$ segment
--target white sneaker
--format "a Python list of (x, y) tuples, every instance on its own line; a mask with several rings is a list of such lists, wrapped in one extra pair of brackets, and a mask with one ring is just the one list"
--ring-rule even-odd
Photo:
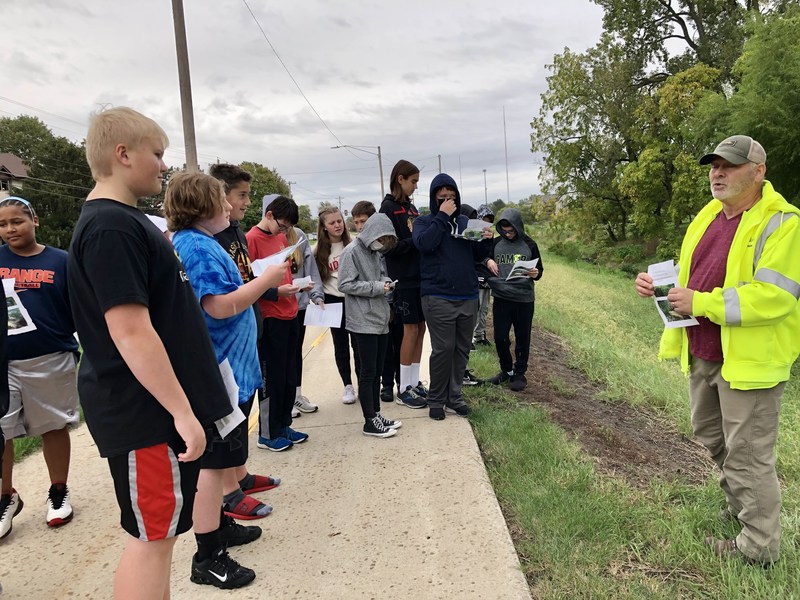
[(47, 506), (48, 507), (46, 519), (48, 527), (55, 527), (63, 525), (71, 521), (73, 516), (73, 510), (70, 501), (70, 496), (68, 488), (62, 493), (54, 490), (52, 486), (48, 495)]
[(292, 408), (291, 415), (293, 419), (298, 418), (301, 416), (300, 410), (299, 409), (295, 407), (296, 408)]
[(299, 411), (307, 413), (312, 413), (317, 411), (319, 406), (310, 402), (307, 397), (302, 395), (296, 397), (294, 401), (294, 405)]
[(0, 497), (0, 540), (9, 535), (12, 529), (12, 520), (22, 509), (24, 505), (16, 490), (12, 489), (12, 494)]
[(356, 396), (355, 391), (353, 385), (350, 384), (345, 386), (342, 397), (342, 402), (345, 404), (354, 404), (356, 400)]

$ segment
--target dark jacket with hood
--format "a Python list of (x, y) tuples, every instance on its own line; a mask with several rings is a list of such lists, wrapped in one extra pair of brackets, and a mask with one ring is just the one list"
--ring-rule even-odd
[[(421, 296), (430, 295), (458, 299), (476, 298), (478, 293), (478, 282), (474, 263), (484, 260), (490, 248), (490, 240), (480, 242), (454, 237), (465, 230), (469, 219), (460, 213), (461, 203), (460, 194), (453, 178), (443, 172), (433, 179), (430, 189), (430, 214), (418, 218), (415, 222), (413, 232), (413, 242), (420, 252)], [(456, 210), (451, 217), (440, 211), (435, 197), (439, 189), (446, 186), (455, 190), (456, 200)]]
[(419, 253), (412, 240), (412, 227), (420, 213), (412, 202), (399, 203), (393, 195), (387, 193), (378, 211), (388, 216), (392, 223), (397, 237), (397, 243), (394, 248), (384, 254), (389, 277), (398, 281), (395, 289), (411, 289), (420, 287), (420, 268)]
[[(511, 208), (503, 210), (501, 219), (496, 223), (495, 227), (500, 236), (492, 239), (492, 247), (489, 257), (497, 263), (499, 270), (499, 276), (489, 276), (487, 281), (495, 297), (515, 302), (534, 302), (534, 280), (528, 277), (505, 280), (516, 261), (539, 259), (536, 267), (539, 271), (536, 280), (540, 279), (543, 273), (543, 267), (539, 250), (535, 241), (525, 234), (522, 218), (518, 210)], [(517, 234), (513, 240), (509, 240), (504, 236), (501, 225), (509, 225), (513, 227)]]

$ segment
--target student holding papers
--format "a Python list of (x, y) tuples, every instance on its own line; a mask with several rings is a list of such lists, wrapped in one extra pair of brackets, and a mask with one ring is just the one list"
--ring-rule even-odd
[[(280, 285), (259, 299), (263, 321), (263, 334), (259, 344), (259, 352), (266, 384), (265, 397), (260, 403), (260, 415), (258, 447), (277, 452), (286, 450), (308, 439), (308, 435), (292, 428), (292, 414), (296, 392), (296, 349), (299, 339), (297, 316), (298, 308), (297, 294), (300, 290), (293, 282), (291, 268), (287, 265)], [(260, 259), (272, 256), (279, 252), (291, 252), (285, 233), (298, 221), (298, 208), (294, 201), (284, 196), (273, 197), (266, 207), (262, 220), (246, 234), (250, 256), (254, 261), (254, 269)]]
[[(509, 208), (503, 211), (502, 218), (496, 223), (496, 230), (500, 235), (494, 239), (491, 253), (484, 263), (494, 276), (487, 279), (494, 298), (493, 307), (494, 338), (501, 371), (488, 382), (495, 384), (509, 383), (509, 387), (514, 391), (522, 391), (527, 385), (525, 374), (527, 369), (532, 321), (534, 313), (534, 281), (540, 279), (543, 271), (540, 253), (536, 242), (526, 235), (522, 218), (518, 210)], [(510, 352), (510, 331), (513, 326), (515, 339), (515, 361)]]

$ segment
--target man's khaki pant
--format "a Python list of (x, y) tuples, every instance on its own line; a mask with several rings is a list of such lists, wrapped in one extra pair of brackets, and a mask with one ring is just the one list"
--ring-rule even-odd
[(780, 525), (780, 489), (775, 467), (775, 448), (784, 382), (770, 389), (748, 390), (734, 390), (721, 376), (721, 364), (692, 357), (689, 388), (692, 425), (696, 437), (708, 450), (721, 471), (720, 485), (725, 494), (731, 514), (737, 516), (743, 527), (736, 541), (741, 553), (759, 562), (771, 562), (779, 559)]

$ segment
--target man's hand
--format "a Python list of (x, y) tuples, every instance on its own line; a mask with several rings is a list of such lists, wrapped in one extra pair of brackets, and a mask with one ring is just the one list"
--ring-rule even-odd
[(276, 286), (283, 280), (286, 269), (289, 265), (288, 261), (280, 264), (268, 266), (261, 275), (259, 279), (263, 279), (270, 289), (271, 288)]
[(673, 310), (679, 314), (688, 315), (692, 315), (693, 300), (694, 290), (687, 288), (681, 288), (673, 287), (669, 292), (667, 297)]
[(496, 276), (499, 276), (499, 268), (496, 262), (492, 259), (488, 259), (486, 265), (490, 272)]
[(197, 419), (191, 411), (174, 419), (174, 424), (177, 431), (186, 445), (186, 451), (178, 455), (179, 462), (190, 462), (196, 460), (204, 453), (206, 446), (206, 438), (204, 430)]
[(535, 267), (527, 271), (527, 273), (528, 277), (533, 278), (537, 277), (539, 273), (539, 269)]
[(315, 303), (320, 309), (325, 310), (325, 304), (323, 300), (320, 300)]
[(635, 283), (637, 292), (640, 297), (652, 297), (654, 294), (652, 277), (646, 273), (639, 273)]
[(492, 227), (485, 227), (482, 231), (481, 235), (482, 239), (492, 239), (493, 237), (493, 232), (491, 228)]

